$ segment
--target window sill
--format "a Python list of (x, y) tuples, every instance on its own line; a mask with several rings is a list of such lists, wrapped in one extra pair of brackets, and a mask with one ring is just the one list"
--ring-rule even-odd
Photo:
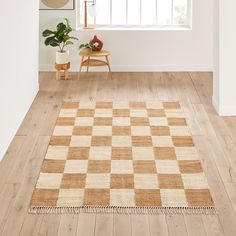
[(80, 31), (190, 31), (193, 29), (189, 26), (179, 27), (101, 27), (97, 26), (96, 28), (92, 29), (85, 29), (81, 27), (79, 27), (75, 30)]

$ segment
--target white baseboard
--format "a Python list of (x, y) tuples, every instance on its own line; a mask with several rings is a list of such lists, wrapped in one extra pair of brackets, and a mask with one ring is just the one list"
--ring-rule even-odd
[(219, 112), (219, 105), (217, 101), (213, 95), (212, 97), (212, 104), (218, 114), (220, 115)]
[[(112, 71), (115, 72), (184, 72), (193, 72), (191, 71), (198, 72), (206, 72), (213, 71), (213, 65), (208, 65), (186, 66), (151, 66), (127, 65), (113, 65), (112, 67)], [(55, 70), (53, 66), (54, 65), (40, 65), (39, 68), (40, 71), (53, 71)], [(91, 68), (90, 71), (96, 71), (103, 72), (108, 70), (104, 67), (100, 68)], [(75, 66), (73, 64), (70, 70), (73, 72), (77, 72), (79, 68), (79, 66)]]
[(220, 107), (219, 111), (219, 115), (222, 116), (236, 116), (236, 106), (223, 106), (225, 107)]
[(212, 97), (212, 103), (215, 109), (219, 115), (220, 116), (236, 116), (236, 106), (220, 106), (214, 97)]

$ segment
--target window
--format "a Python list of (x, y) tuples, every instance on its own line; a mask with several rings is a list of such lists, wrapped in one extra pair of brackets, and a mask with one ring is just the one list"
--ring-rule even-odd
[[(95, 21), (97, 26), (110, 27), (163, 27), (167, 26), (174, 27), (185, 27), (190, 26), (191, 22), (191, 0), (96, 0), (96, 4), (98, 12), (98, 14), (96, 18), (89, 17), (88, 22), (93, 25), (95, 19)], [(84, 20), (84, 0), (79, 0), (80, 11), (79, 24), (82, 25)]]

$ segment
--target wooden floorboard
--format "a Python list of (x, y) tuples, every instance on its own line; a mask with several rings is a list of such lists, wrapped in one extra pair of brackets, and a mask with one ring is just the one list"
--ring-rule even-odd
[(115, 216), (114, 214), (114, 219), (113, 232), (114, 236), (124, 236), (122, 235), (130, 236), (132, 235), (131, 218), (131, 216), (129, 215), (120, 215), (116, 214)]
[(83, 213), (79, 215), (79, 219), (77, 227), (77, 231), (76, 236), (94, 236), (95, 234), (96, 218), (96, 214), (83, 214)]
[[(212, 94), (212, 73), (190, 73), (184, 72), (174, 73), (114, 73), (112, 80), (106, 80), (106, 73), (94, 73), (82, 74), (80, 81), (76, 81), (76, 74), (72, 74), (72, 79), (68, 81), (55, 81), (55, 73), (40, 73), (40, 90), (0, 165), (0, 235), (9, 236), (61, 235), (86, 236), (126, 236), (187, 235), (191, 236), (200, 235), (205, 236), (219, 235), (232, 236), (236, 235), (236, 148), (236, 117), (219, 117), (211, 104)], [(101, 100), (105, 101), (122, 100), (179, 100), (183, 108), (192, 135), (204, 168), (216, 206), (218, 210), (219, 215), (184, 215), (132, 215), (90, 214), (68, 215), (28, 215), (28, 209), (31, 197), (48, 144), (63, 99), (72, 100)]]

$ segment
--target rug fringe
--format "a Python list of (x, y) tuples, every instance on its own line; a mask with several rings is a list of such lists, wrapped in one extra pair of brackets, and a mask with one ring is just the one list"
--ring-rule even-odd
[(38, 206), (33, 206), (29, 209), (29, 213), (34, 214), (71, 214), (88, 213), (117, 214), (149, 214), (178, 215), (196, 215), (194, 214), (203, 215), (213, 215), (217, 214), (217, 212), (214, 206), (194, 207), (130, 207), (108, 206), (90, 206), (70, 207)]

